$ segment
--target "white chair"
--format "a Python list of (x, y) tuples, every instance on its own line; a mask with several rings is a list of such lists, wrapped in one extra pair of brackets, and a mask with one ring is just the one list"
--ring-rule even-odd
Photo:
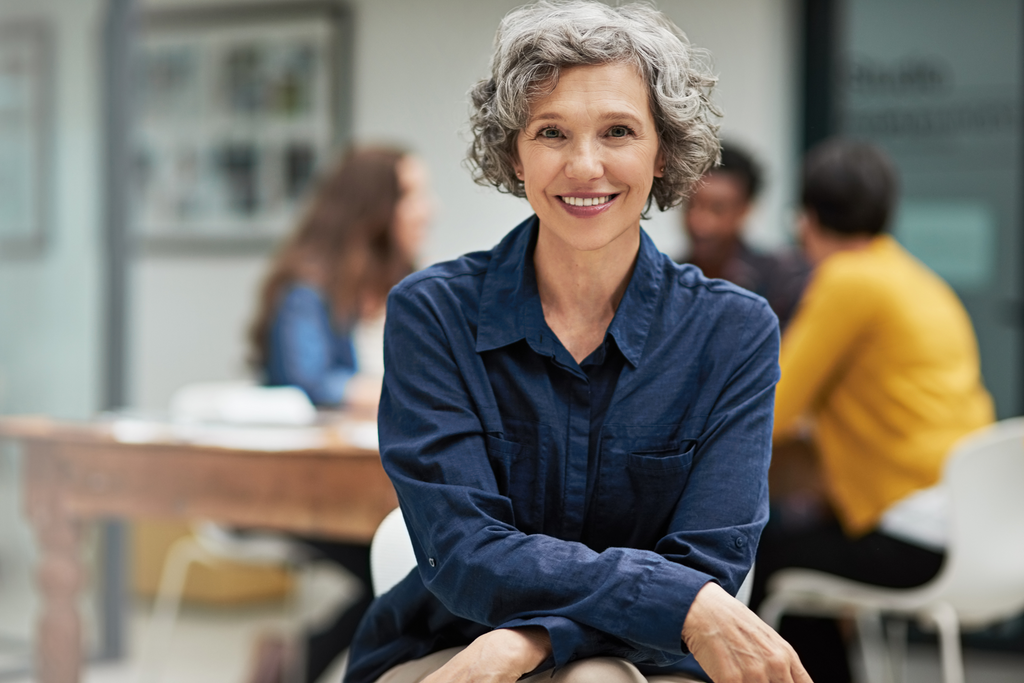
[(762, 604), (759, 616), (776, 629), (784, 613), (817, 616), (850, 616), (855, 617), (870, 679), (882, 681), (902, 680), (906, 641), (906, 621), (889, 633), (889, 648), (882, 639), (882, 615), (917, 619), (922, 625), (938, 629), (944, 683), (964, 683), (964, 674), (960, 644), (960, 629), (978, 629), (1018, 614), (1024, 607), (1024, 418), (1008, 419), (966, 437), (954, 447), (944, 469), (943, 482), (951, 498), (951, 523), (946, 560), (938, 575), (926, 585), (909, 589), (887, 589), (855, 582), (822, 572), (800, 569), (781, 570), (769, 580), (767, 597)]
[[(192, 525), (192, 534), (177, 540), (169, 549), (162, 571), (157, 594), (140, 657), (137, 679), (141, 683), (157, 683), (160, 679), (179, 610), (189, 570), (194, 564), (216, 567), (231, 563), (240, 563), (253, 566), (284, 567), (301, 579), (300, 570), (308, 560), (308, 554), (299, 546), (286, 538), (264, 533), (255, 534), (251, 538), (233, 533), (214, 523), (200, 522)], [(292, 600), (295, 614), (299, 612), (301, 600), (298, 594)], [(285, 672), (297, 676), (297, 672)]]
[(388, 591), (409, 574), (416, 566), (416, 560), (407, 528), (400, 508), (396, 508), (389, 513), (381, 523), (373, 537), (370, 550), (371, 574), (375, 596), (379, 596)]
[(751, 595), (752, 597), (753, 585), (753, 579), (755, 567), (752, 566), (741, 585), (735, 597), (746, 606), (749, 606)]
[[(201, 521), (192, 524), (192, 534), (176, 541), (169, 550), (163, 566), (153, 612), (142, 650), (138, 675), (139, 683), (155, 683), (159, 678), (178, 613), (189, 570), (193, 564), (215, 566), (227, 563), (285, 567), (301, 579), (300, 569), (308, 562), (310, 553), (284, 535), (266, 532), (238, 533), (212, 522)], [(316, 417), (315, 408), (304, 393), (295, 387), (260, 387), (249, 381), (191, 383), (177, 390), (171, 400), (171, 419), (178, 424), (207, 423), (305, 425), (312, 423)], [(294, 600), (295, 614), (300, 612), (301, 601), (297, 595)]]

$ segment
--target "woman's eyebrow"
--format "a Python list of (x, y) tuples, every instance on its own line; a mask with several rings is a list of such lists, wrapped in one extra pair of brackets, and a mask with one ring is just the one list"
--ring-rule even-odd
[(529, 125), (541, 121), (562, 121), (565, 117), (555, 112), (542, 112), (535, 115), (531, 115), (528, 119), (527, 124)]
[[(617, 110), (601, 113), (596, 117), (600, 122), (617, 121), (624, 122), (639, 126), (643, 124), (642, 119), (635, 114), (625, 110)], [(535, 115), (530, 116), (527, 122), (527, 126), (540, 122), (545, 122), (549, 121), (560, 122), (567, 118), (563, 115), (554, 111), (543, 111)]]
[(626, 111), (612, 111), (602, 114), (599, 118), (601, 121), (615, 121), (631, 123), (632, 125), (639, 126), (643, 124), (642, 119), (632, 112)]

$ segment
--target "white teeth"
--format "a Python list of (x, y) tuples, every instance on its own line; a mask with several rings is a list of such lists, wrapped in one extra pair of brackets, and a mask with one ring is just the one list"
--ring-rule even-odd
[(611, 200), (612, 195), (593, 198), (584, 198), (568, 196), (563, 196), (562, 200), (566, 203), (573, 206), (592, 206), (604, 204)]

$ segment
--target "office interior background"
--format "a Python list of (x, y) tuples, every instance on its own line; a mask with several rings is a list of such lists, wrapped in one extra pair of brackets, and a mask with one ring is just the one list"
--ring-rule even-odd
[[(531, 212), (526, 202), (474, 185), (462, 162), (466, 146), (467, 89), (487, 72), (493, 33), (503, 14), (521, 2), (501, 0), (324, 0), (0, 0), (0, 414), (38, 413), (82, 420), (110, 408), (165, 410), (173, 390), (189, 382), (252, 377), (246, 361), (246, 329), (255, 311), (256, 293), (275, 243), (302, 206), (296, 198), (274, 199), (259, 159), (276, 159), (294, 174), (292, 192), (350, 141), (399, 143), (418, 153), (430, 168), (439, 208), (429, 235), (423, 265), (491, 245)], [(693, 43), (710, 51), (720, 81), (714, 96), (724, 113), (722, 136), (751, 150), (766, 169), (767, 186), (747, 233), (753, 245), (770, 250), (793, 242), (799, 160), (806, 147), (834, 133), (876, 141), (894, 157), (902, 177), (903, 195), (894, 229), (899, 240), (954, 287), (968, 308), (979, 338), (984, 376), (1002, 418), (1024, 413), (1023, 196), (1024, 3), (1017, 0), (662, 0), (656, 4), (685, 30)], [(312, 46), (299, 67), (310, 78), (307, 128), (261, 123), (258, 111), (234, 128), (219, 130), (206, 109), (228, 95), (205, 60), (239, 39), (272, 46), (261, 58), (287, 62), (289, 39)], [(15, 584), (30, 592), (31, 541), (20, 522), (17, 454), (7, 447), (0, 472), (0, 594)], [(173, 173), (213, 173), (218, 167), (226, 198), (194, 200), (229, 204), (208, 221), (161, 201), (159, 182), (184, 182)], [(654, 215), (644, 226), (664, 252), (678, 255), (684, 246), (678, 210)], [(213, 88), (193, 101), (171, 92), (191, 68)], [(198, 151), (191, 171), (172, 170), (176, 143)], [(31, 639), (33, 621), (30, 615), (7, 637)], [(191, 44), (191, 58), (174, 50)]]

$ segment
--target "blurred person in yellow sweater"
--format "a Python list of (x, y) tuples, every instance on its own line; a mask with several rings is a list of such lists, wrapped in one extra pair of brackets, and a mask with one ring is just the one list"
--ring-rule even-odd
[[(949, 449), (961, 437), (994, 421), (993, 405), (981, 379), (976, 339), (969, 317), (952, 289), (886, 233), (897, 197), (897, 176), (884, 153), (867, 144), (833, 140), (814, 148), (806, 158), (802, 177), (800, 232), (802, 246), (814, 270), (802, 300), (781, 341), (781, 379), (776, 390), (774, 443), (809, 435), (820, 466), (827, 513), (798, 525), (769, 522), (757, 554), (754, 606), (763, 598), (766, 581), (774, 571), (787, 567), (811, 568), (877, 585), (901, 588), (924, 584), (938, 573), (944, 557), (948, 501), (938, 484)], [(792, 643), (815, 683), (847, 683), (851, 676), (838, 624), (831, 620), (786, 618), (780, 632)]]

